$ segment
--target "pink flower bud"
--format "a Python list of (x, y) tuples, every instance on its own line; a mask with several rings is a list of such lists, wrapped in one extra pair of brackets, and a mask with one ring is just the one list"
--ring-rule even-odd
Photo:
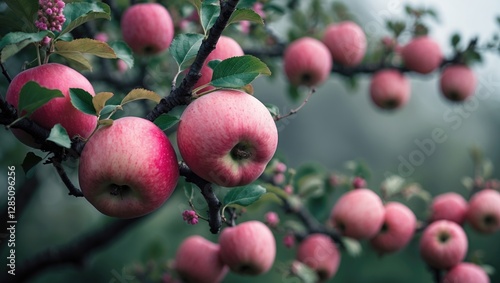
[(269, 212), (265, 214), (265, 221), (268, 225), (269, 226), (274, 228), (275, 227), (278, 225), (280, 220), (278, 215), (274, 212)]

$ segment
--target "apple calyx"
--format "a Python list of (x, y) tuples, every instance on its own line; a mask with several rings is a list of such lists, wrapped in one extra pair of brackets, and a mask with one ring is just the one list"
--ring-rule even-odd
[(109, 187), (110, 191), (109, 194), (115, 196), (120, 196), (123, 200), (123, 195), (132, 189), (127, 185), (123, 185), (111, 184)]
[(444, 243), (445, 243), (450, 239), (450, 235), (448, 233), (444, 232), (442, 234), (441, 232), (438, 236), (439, 242)]
[(245, 160), (249, 159), (253, 156), (253, 152), (249, 144), (242, 142), (240, 142), (237, 144), (231, 149), (230, 154), (233, 159), (236, 160), (240, 161), (241, 160)]
[(311, 74), (309, 73), (304, 73), (301, 77), (301, 84), (306, 85), (310, 84), (311, 83), (313, 78)]

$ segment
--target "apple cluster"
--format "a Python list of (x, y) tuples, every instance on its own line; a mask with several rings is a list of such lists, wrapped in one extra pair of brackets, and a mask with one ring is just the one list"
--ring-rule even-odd
[(275, 239), (270, 229), (264, 223), (257, 221), (247, 221), (239, 224), (233, 227), (228, 227), (223, 230), (220, 235), (218, 244), (210, 242), (202, 237), (197, 235), (186, 238), (182, 243), (178, 249), (175, 258), (174, 269), (184, 283), (216, 283), (221, 282), (229, 270), (235, 273), (254, 276), (268, 272), (274, 263), (276, 252), (276, 244)]

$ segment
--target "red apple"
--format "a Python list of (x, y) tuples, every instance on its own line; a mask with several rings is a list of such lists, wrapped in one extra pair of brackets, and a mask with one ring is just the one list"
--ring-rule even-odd
[(303, 85), (312, 87), (313, 86), (317, 86), (325, 82), (329, 77), (332, 66), (331, 54), (325, 45), (320, 41), (316, 39), (308, 37), (304, 37), (293, 42), (286, 48), (283, 59), (284, 69), (286, 75), (290, 83), (295, 86)]
[(431, 207), (431, 212), (430, 221), (445, 220), (449, 220), (461, 225), (464, 221), (468, 209), (468, 205), (465, 199), (460, 195), (451, 191), (450, 193), (446, 193), (436, 196), (433, 201)]
[[(35, 122), (45, 129), (49, 130), (55, 125), (59, 123), (67, 130), (69, 137), (80, 136), (84, 138), (88, 137), (96, 127), (97, 117), (81, 112), (72, 105), (69, 93), (69, 88), (77, 88), (85, 90), (93, 96), (95, 94), (91, 83), (82, 75), (78, 72), (64, 65), (53, 63), (49, 63), (25, 70), (14, 77), (7, 90), (6, 101), (17, 108), (19, 100), (19, 95), (22, 88), (28, 81), (34, 81), (43, 87), (50, 89), (58, 89), (63, 93), (64, 97), (56, 98), (52, 99), (46, 104), (35, 111), (30, 117)], [(34, 147), (40, 147), (32, 137), (22, 130), (12, 129), (12, 131), (19, 140), (27, 145)]]
[(275, 239), (270, 229), (264, 223), (257, 221), (248, 221), (233, 227), (228, 227), (222, 230), (219, 238), (220, 254), (222, 261), (229, 266), (230, 270), (238, 274), (256, 275), (267, 272), (272, 266), (274, 262), (276, 253), (276, 246)]
[(341, 256), (336, 246), (328, 235), (321, 234), (312, 234), (308, 236), (299, 244), (296, 259), (305, 264), (317, 273), (320, 281), (325, 281), (333, 277), (337, 271), (339, 265)]
[(401, 55), (404, 62), (405, 67), (412, 71), (417, 72), (423, 74), (427, 74), (433, 71), (439, 67), (442, 61), (443, 57), (441, 50), (438, 44), (431, 38), (427, 36), (421, 36), (411, 40), (408, 44), (403, 47), (401, 51)]
[(490, 283), (490, 279), (484, 269), (477, 265), (472, 263), (462, 262), (450, 269), (443, 279), (443, 283)]
[(477, 82), (476, 77), (471, 69), (464, 65), (450, 65), (445, 67), (441, 74), (440, 81), (440, 88), (443, 95), (448, 99), (452, 101), (461, 101), (465, 100), (474, 94)]
[(500, 192), (490, 189), (485, 189), (480, 191), (473, 195), (469, 201), (469, 209), (468, 207), (466, 218), (469, 224), (476, 230), (483, 233), (492, 233), (498, 231), (500, 228)]
[(379, 196), (369, 189), (357, 189), (348, 192), (341, 196), (333, 207), (330, 218), (331, 224), (344, 235), (356, 239), (368, 239), (374, 237), (378, 232), (382, 226), (385, 212), (383, 204)]
[(174, 268), (181, 278), (183, 283), (217, 283), (222, 281), (228, 271), (228, 267), (221, 261), (219, 254), (220, 249), (218, 244), (213, 243), (200, 236), (196, 235), (187, 238), (183, 241), (177, 251), (175, 259)]
[(176, 186), (179, 175), (176, 154), (166, 135), (154, 124), (146, 119), (135, 117), (124, 117), (114, 121), (113, 125), (100, 128), (88, 141), (83, 149), (79, 163), (79, 184), (86, 199), (100, 212), (109, 216), (124, 218), (132, 218), (141, 216), (151, 212), (160, 207), (169, 197)]
[[(194, 86), (193, 89), (195, 89), (210, 82), (212, 78), (213, 71), (208, 65), (209, 62), (213, 60), (224, 60), (232, 57), (239, 56), (243, 56), (244, 53), (240, 45), (233, 39), (229, 37), (225, 36), (221, 36), (217, 42), (215, 50), (212, 51), (205, 61), (200, 71), (201, 77)], [(209, 86), (200, 90), (203, 92), (213, 89), (213, 87)]]
[(262, 174), (267, 164), (273, 156), (276, 150), (278, 139), (278, 133), (274, 120), (266, 107), (254, 96), (236, 90), (219, 90), (203, 96), (195, 100), (186, 108), (181, 117), (177, 134), (177, 141), (181, 156), (192, 171), (209, 182), (226, 187), (242, 186), (253, 182)]
[(440, 220), (430, 224), (424, 231), (420, 240), (420, 253), (425, 262), (431, 267), (439, 269), (448, 269), (456, 265), (462, 261), (467, 253), (468, 245), (467, 237), (462, 227), (455, 223), (447, 220)]
[(356, 66), (361, 62), (365, 54), (367, 45), (366, 37), (360, 26), (351, 21), (345, 21), (343, 22), (331, 24), (326, 27), (322, 40), (329, 50), (332, 56), (333, 62), (346, 66)]
[(382, 109), (395, 109), (403, 107), (409, 100), (410, 96), (410, 84), (407, 78), (397, 70), (386, 69), (378, 71), (373, 75), (370, 86), (370, 96), (375, 105)]
[(398, 251), (407, 245), (414, 235), (416, 227), (416, 218), (413, 212), (406, 206), (397, 202), (390, 202), (385, 205), (385, 211), (384, 222), (380, 231), (375, 237), (370, 240), (371, 246), (380, 253), (388, 253)]
[(151, 55), (160, 53), (166, 50), (170, 45), (173, 39), (174, 33), (174, 27), (172, 19), (167, 9), (159, 3), (140, 3), (130, 6), (123, 14), (121, 20), (121, 28), (123, 40), (128, 44), (135, 53), (143, 55)]

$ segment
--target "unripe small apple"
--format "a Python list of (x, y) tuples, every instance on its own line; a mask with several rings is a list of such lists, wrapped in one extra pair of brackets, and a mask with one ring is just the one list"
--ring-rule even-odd
[(410, 84), (407, 78), (400, 72), (396, 70), (387, 69), (385, 70), (380, 70), (373, 75), (370, 86), (370, 96), (375, 105), (382, 109), (386, 109), (388, 110), (401, 108), (409, 101), (410, 95)]
[(174, 25), (171, 17), (167, 9), (159, 3), (140, 3), (130, 6), (123, 14), (121, 20), (121, 28), (123, 40), (128, 44), (135, 53), (143, 55), (152, 55), (160, 53), (168, 49), (173, 39), (174, 33)]
[(412, 71), (417, 72), (422, 74), (426, 74), (430, 73), (439, 67), (442, 61), (443, 57), (441, 50), (437, 42), (436, 42), (431, 38), (427, 36), (421, 36), (413, 39), (406, 45), (401, 49), (401, 54), (405, 67)]
[(101, 127), (86, 143), (79, 160), (79, 183), (84, 196), (95, 208), (105, 215), (122, 218), (133, 218), (147, 214), (157, 209), (169, 198), (176, 186), (179, 175), (176, 153), (163, 131), (150, 121), (137, 117), (124, 117), (114, 121), (111, 126)]
[(466, 217), (468, 223), (476, 230), (483, 233), (492, 233), (498, 231), (500, 228), (500, 192), (490, 189), (485, 189), (480, 191), (473, 195), (469, 201), (469, 206)]
[(267, 272), (272, 266), (274, 262), (276, 253), (276, 244), (275, 239), (270, 229), (264, 223), (257, 221), (248, 221), (233, 227), (228, 227), (222, 230), (219, 238), (220, 252), (220, 256), (223, 262), (228, 265), (231, 271), (241, 274), (256, 275)]
[(476, 76), (470, 68), (464, 65), (450, 65), (445, 67), (441, 74), (440, 81), (440, 86), (441, 92), (444, 96), (446, 98), (452, 101), (461, 101), (465, 100), (474, 94), (477, 82)]
[(443, 283), (490, 283), (490, 279), (484, 269), (477, 265), (472, 263), (462, 262), (450, 269), (444, 277), (443, 279)]
[(425, 262), (431, 267), (439, 269), (448, 269), (456, 265), (462, 261), (467, 253), (468, 245), (467, 237), (462, 227), (455, 223), (447, 220), (440, 220), (430, 224), (424, 231), (420, 240), (420, 253)]
[[(213, 60), (224, 60), (232, 57), (239, 56), (243, 56), (244, 53), (240, 45), (233, 39), (229, 37), (225, 36), (221, 36), (218, 41), (215, 49), (209, 55), (205, 61), (200, 71), (201, 76), (192, 89), (195, 89), (210, 82), (212, 78), (213, 72), (212, 68), (208, 67), (208, 63)], [(201, 92), (207, 91), (213, 89), (210, 85), (209, 87), (203, 88)]]
[(200, 236), (196, 235), (187, 238), (182, 242), (177, 251), (175, 259), (174, 268), (181, 278), (183, 283), (217, 283), (222, 281), (228, 271), (228, 267), (221, 261), (219, 254), (220, 249), (219, 245), (211, 242)]
[(331, 24), (326, 27), (322, 40), (322, 42), (326, 45), (330, 52), (334, 63), (338, 63), (345, 66), (356, 66), (361, 62), (365, 54), (367, 45), (366, 37), (360, 26), (351, 21), (345, 21), (343, 22)]
[(416, 218), (413, 212), (406, 206), (397, 202), (390, 202), (385, 205), (385, 211), (384, 222), (380, 231), (375, 237), (370, 240), (370, 243), (373, 248), (380, 253), (388, 253), (398, 251), (407, 245), (414, 235), (416, 227)]
[[(30, 81), (34, 81), (43, 87), (50, 89), (57, 89), (61, 91), (64, 96), (52, 99), (46, 104), (34, 111), (30, 118), (39, 125), (45, 129), (50, 130), (55, 125), (59, 123), (65, 128), (70, 138), (77, 136), (86, 138), (92, 133), (96, 126), (97, 122), (97, 116), (86, 114), (78, 110), (72, 105), (69, 93), (70, 88), (77, 88), (82, 89), (94, 96), (95, 92), (90, 82), (83, 75), (71, 68), (57, 63), (49, 63), (25, 70), (14, 77), (7, 90), (6, 101), (11, 104), (17, 109), (21, 90), (24, 85)], [(29, 146), (38, 148), (39, 146), (29, 134), (21, 130), (12, 128), (12, 132), (19, 140)]]
[(382, 226), (385, 212), (383, 204), (379, 196), (369, 189), (357, 189), (348, 192), (341, 196), (333, 207), (330, 218), (332, 225), (342, 233), (342, 235), (357, 239), (368, 239), (374, 237), (378, 232)]
[(227, 187), (242, 186), (253, 182), (262, 174), (267, 164), (271, 159), (276, 151), (278, 140), (278, 134), (275, 122), (268, 110), (258, 99), (251, 95), (236, 90), (220, 90), (204, 95), (190, 103), (181, 116), (177, 134), (177, 141), (180, 153), (182, 157), (191, 170), (204, 179), (212, 183)]
[(431, 211), (430, 220), (431, 222), (439, 220), (449, 220), (461, 225), (464, 222), (468, 207), (467, 201), (460, 195), (453, 192), (449, 192), (436, 196), (433, 200), (431, 207)]
[(320, 281), (325, 281), (333, 277), (337, 271), (340, 261), (341, 256), (336, 246), (329, 236), (322, 234), (312, 234), (308, 236), (299, 244), (296, 257), (297, 260), (305, 264), (317, 273)]
[(284, 69), (286, 75), (290, 83), (295, 86), (303, 85), (311, 87), (320, 85), (326, 81), (331, 73), (332, 63), (331, 55), (327, 47), (320, 41), (316, 39), (308, 37), (303, 37), (293, 42), (286, 48), (283, 59)]

